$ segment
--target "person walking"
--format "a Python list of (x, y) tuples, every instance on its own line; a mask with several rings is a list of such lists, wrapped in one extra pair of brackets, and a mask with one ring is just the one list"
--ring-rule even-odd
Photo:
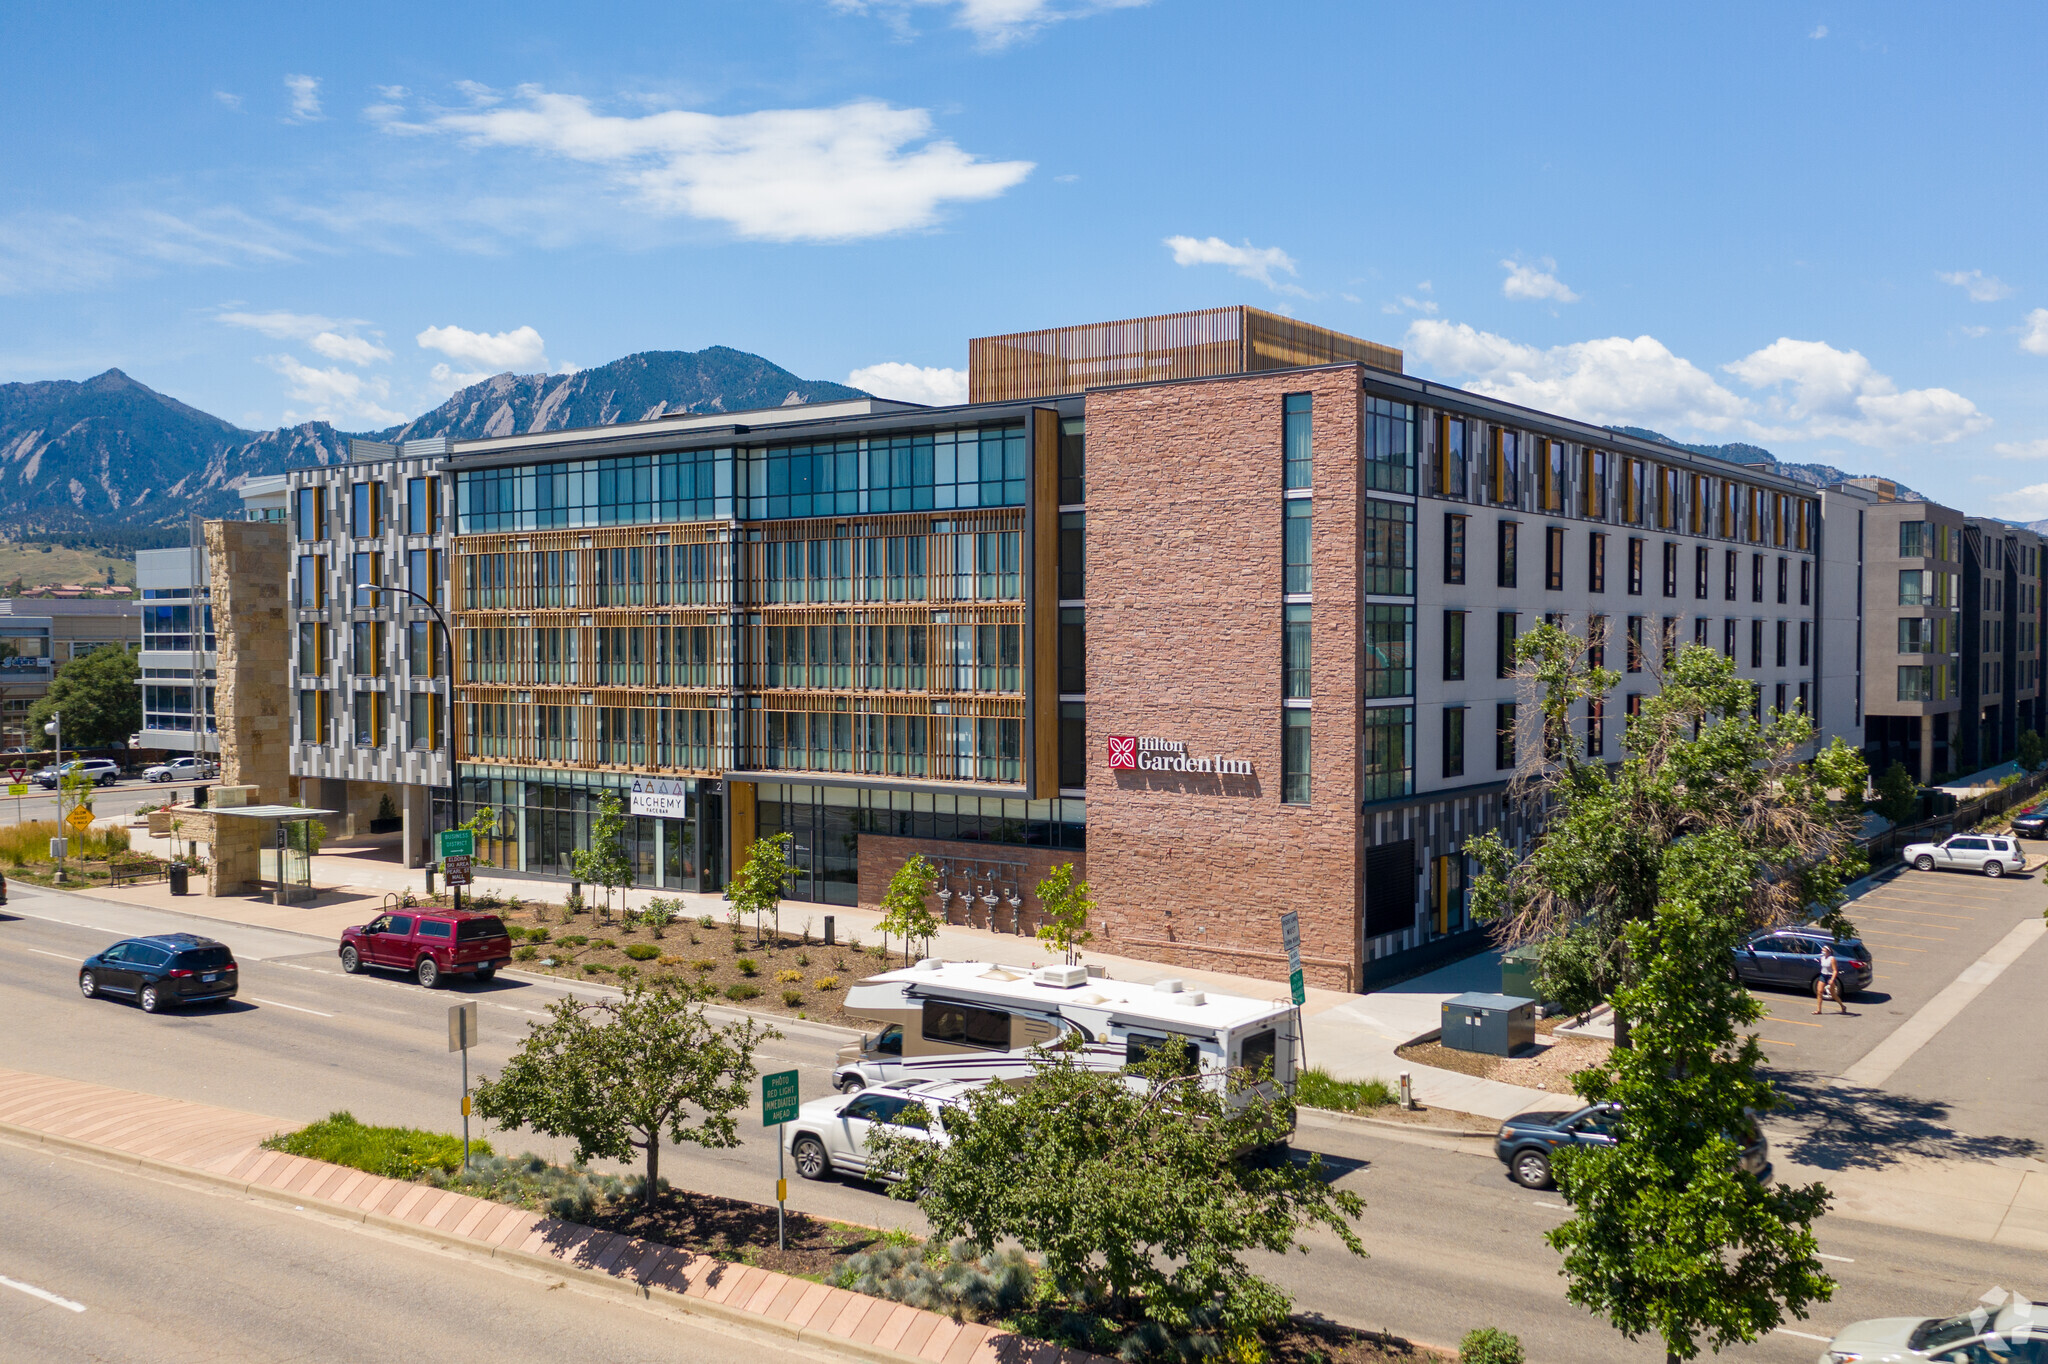
[(1821, 950), (1820, 970), (1816, 980), (1816, 1014), (1824, 1013), (1824, 1001), (1831, 994), (1838, 1006), (1839, 1013), (1849, 1013), (1842, 998), (1839, 975), (1840, 967), (1831, 945), (1824, 943)]

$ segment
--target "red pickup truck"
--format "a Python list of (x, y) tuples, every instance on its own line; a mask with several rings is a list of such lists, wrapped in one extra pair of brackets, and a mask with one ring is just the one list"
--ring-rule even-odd
[(444, 975), (469, 975), (479, 982), (487, 981), (511, 959), (511, 942), (502, 922), (495, 914), (466, 911), (411, 910), (381, 914), (369, 924), (344, 929), (338, 952), (343, 970), (351, 974), (368, 965), (413, 973), (423, 987), (433, 989)]

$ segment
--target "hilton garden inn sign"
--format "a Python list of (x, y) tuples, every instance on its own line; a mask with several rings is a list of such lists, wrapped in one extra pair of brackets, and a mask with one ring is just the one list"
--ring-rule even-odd
[(1108, 767), (1113, 770), (1127, 770), (1249, 776), (1254, 772), (1249, 761), (1219, 756), (1193, 756), (1182, 741), (1147, 737), (1113, 736), (1107, 739)]

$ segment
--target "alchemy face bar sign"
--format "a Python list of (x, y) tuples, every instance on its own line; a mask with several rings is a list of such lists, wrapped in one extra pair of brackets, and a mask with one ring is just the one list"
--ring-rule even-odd
[(1253, 772), (1251, 762), (1219, 756), (1191, 756), (1183, 741), (1144, 737), (1114, 736), (1107, 739), (1108, 767), (1113, 770), (1127, 770), (1250, 776)]
[(629, 815), (679, 819), (688, 817), (686, 780), (637, 777), (632, 781), (629, 793)]

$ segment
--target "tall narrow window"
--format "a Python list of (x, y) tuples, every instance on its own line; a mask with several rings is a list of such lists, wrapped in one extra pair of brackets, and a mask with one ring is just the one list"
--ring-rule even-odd
[(1564, 588), (1565, 527), (1546, 527), (1545, 559), (1546, 579), (1546, 590), (1560, 591)]
[(1361, 676), (1361, 695), (1371, 698), (1389, 698), (1413, 695), (1414, 691), (1413, 653), (1414, 611), (1412, 607), (1375, 604), (1364, 607), (1362, 620), (1364, 664)]
[(1630, 595), (1639, 596), (1643, 595), (1645, 541), (1638, 537), (1630, 537), (1628, 541), (1627, 582), (1626, 592)]
[(1438, 431), (1439, 447), (1437, 491), (1443, 496), (1464, 499), (1468, 494), (1467, 471), (1467, 424), (1463, 418), (1440, 414)]
[(1751, 620), (1751, 667), (1759, 669), (1764, 666), (1764, 622), (1760, 620)]
[(1366, 487), (1372, 490), (1408, 494), (1416, 491), (1414, 472), (1414, 408), (1409, 405), (1378, 398), (1367, 398), (1364, 405)]
[(1724, 590), (1725, 600), (1732, 602), (1738, 600), (1738, 570), (1739, 556), (1737, 551), (1727, 550), (1725, 554), (1725, 573)]
[(1516, 703), (1498, 703), (1496, 707), (1496, 769), (1502, 771), (1513, 770), (1516, 765)]
[(1779, 668), (1788, 666), (1788, 622), (1781, 619), (1776, 622), (1775, 635), (1775, 666)]
[(1313, 418), (1313, 395), (1304, 393), (1286, 395), (1284, 402), (1285, 487), (1291, 489), (1312, 487), (1313, 470), (1312, 434)]
[(325, 488), (308, 487), (297, 490), (297, 513), (296, 538), (301, 541), (313, 542), (327, 538), (325, 509)]
[(1752, 554), (1752, 598), (1755, 603), (1762, 603), (1765, 599), (1765, 563), (1763, 554)]
[(1662, 619), (1662, 623), (1659, 643), (1660, 645), (1662, 666), (1668, 671), (1674, 664), (1678, 638), (1678, 621), (1676, 617), (1667, 616)]
[(1737, 639), (1738, 623), (1734, 618), (1724, 620), (1723, 643), (1723, 654), (1732, 661), (1737, 658)]
[(1446, 514), (1444, 518), (1444, 582), (1448, 584), (1463, 584), (1466, 580), (1466, 534), (1468, 517), (1460, 514)]
[(1063, 505), (1077, 505), (1085, 502), (1085, 423), (1083, 418), (1066, 418), (1062, 420), (1059, 441), (1058, 501)]
[(1369, 499), (1365, 506), (1363, 591), (1375, 595), (1406, 595), (1414, 592), (1415, 533), (1415, 507), (1411, 504)]
[(1709, 595), (1711, 571), (1710, 564), (1710, 552), (1705, 546), (1698, 546), (1695, 552), (1695, 599), (1705, 600)]
[[(1063, 600), (1082, 600), (1086, 595), (1086, 513), (1077, 511), (1060, 513), (1057, 569), (1059, 597)], [(892, 541), (888, 558), (892, 561), (901, 559), (896, 547), (901, 541)], [(920, 539), (913, 542), (920, 550), (924, 542)], [(901, 598), (901, 592), (891, 592), (892, 598)], [(872, 547), (879, 548), (879, 541)]]
[(1563, 443), (1546, 439), (1543, 443), (1544, 455), (1542, 471), (1542, 510), (1561, 512), (1564, 508), (1567, 449)]
[(1509, 678), (1515, 670), (1515, 649), (1518, 613), (1511, 611), (1497, 612), (1497, 678)]
[(1308, 804), (1311, 796), (1311, 710), (1290, 708), (1283, 710), (1283, 740), (1282, 803)]
[(1601, 614), (1591, 614), (1588, 618), (1587, 636), (1587, 661), (1590, 667), (1601, 668), (1605, 666), (1608, 625), (1608, 618)]
[(1502, 518), (1497, 524), (1497, 585), (1511, 589), (1517, 585), (1517, 540), (1519, 523)]
[(1467, 708), (1463, 706), (1446, 706), (1443, 711), (1442, 756), (1442, 775), (1446, 778), (1463, 776), (1465, 768), (1465, 737)]
[(1283, 605), (1283, 698), (1306, 700), (1311, 698), (1311, 606), (1304, 603)]
[(1777, 560), (1777, 604), (1787, 604), (1789, 593), (1789, 560), (1783, 556), (1779, 556)]
[(1287, 500), (1284, 513), (1284, 547), (1283, 592), (1288, 595), (1298, 595), (1311, 593), (1311, 504), (1308, 498)]
[(1606, 533), (1594, 532), (1589, 534), (1588, 590), (1595, 593), (1605, 593), (1605, 565), (1607, 538)]
[(1586, 755), (1596, 757), (1604, 755), (1605, 743), (1604, 708), (1604, 697), (1596, 693), (1588, 701), (1586, 728)]
[(1582, 483), (1583, 513), (1588, 519), (1605, 519), (1606, 501), (1610, 456), (1605, 452), (1588, 448), (1582, 453)]
[(1496, 428), (1494, 436), (1490, 494), (1493, 502), (1503, 505), (1517, 505), (1519, 482), (1517, 433)]
[(1670, 540), (1662, 544), (1662, 583), (1663, 597), (1674, 598), (1678, 595), (1678, 545)]
[(1636, 615), (1627, 616), (1626, 629), (1626, 672), (1637, 673), (1642, 671), (1644, 666), (1643, 635), (1644, 616)]
[(1443, 613), (1443, 681), (1461, 681), (1465, 679), (1466, 630), (1467, 612), (1459, 610), (1448, 610)]
[(437, 522), (439, 480), (426, 478), (414, 478), (407, 481), (407, 534), (431, 534)]
[(1361, 798), (1366, 801), (1394, 799), (1411, 794), (1413, 782), (1413, 708), (1409, 706), (1369, 707), (1364, 713), (1359, 747), (1358, 772)]
[(1811, 622), (1803, 620), (1799, 624), (1799, 642), (1798, 663), (1802, 668), (1810, 665), (1810, 656)]

